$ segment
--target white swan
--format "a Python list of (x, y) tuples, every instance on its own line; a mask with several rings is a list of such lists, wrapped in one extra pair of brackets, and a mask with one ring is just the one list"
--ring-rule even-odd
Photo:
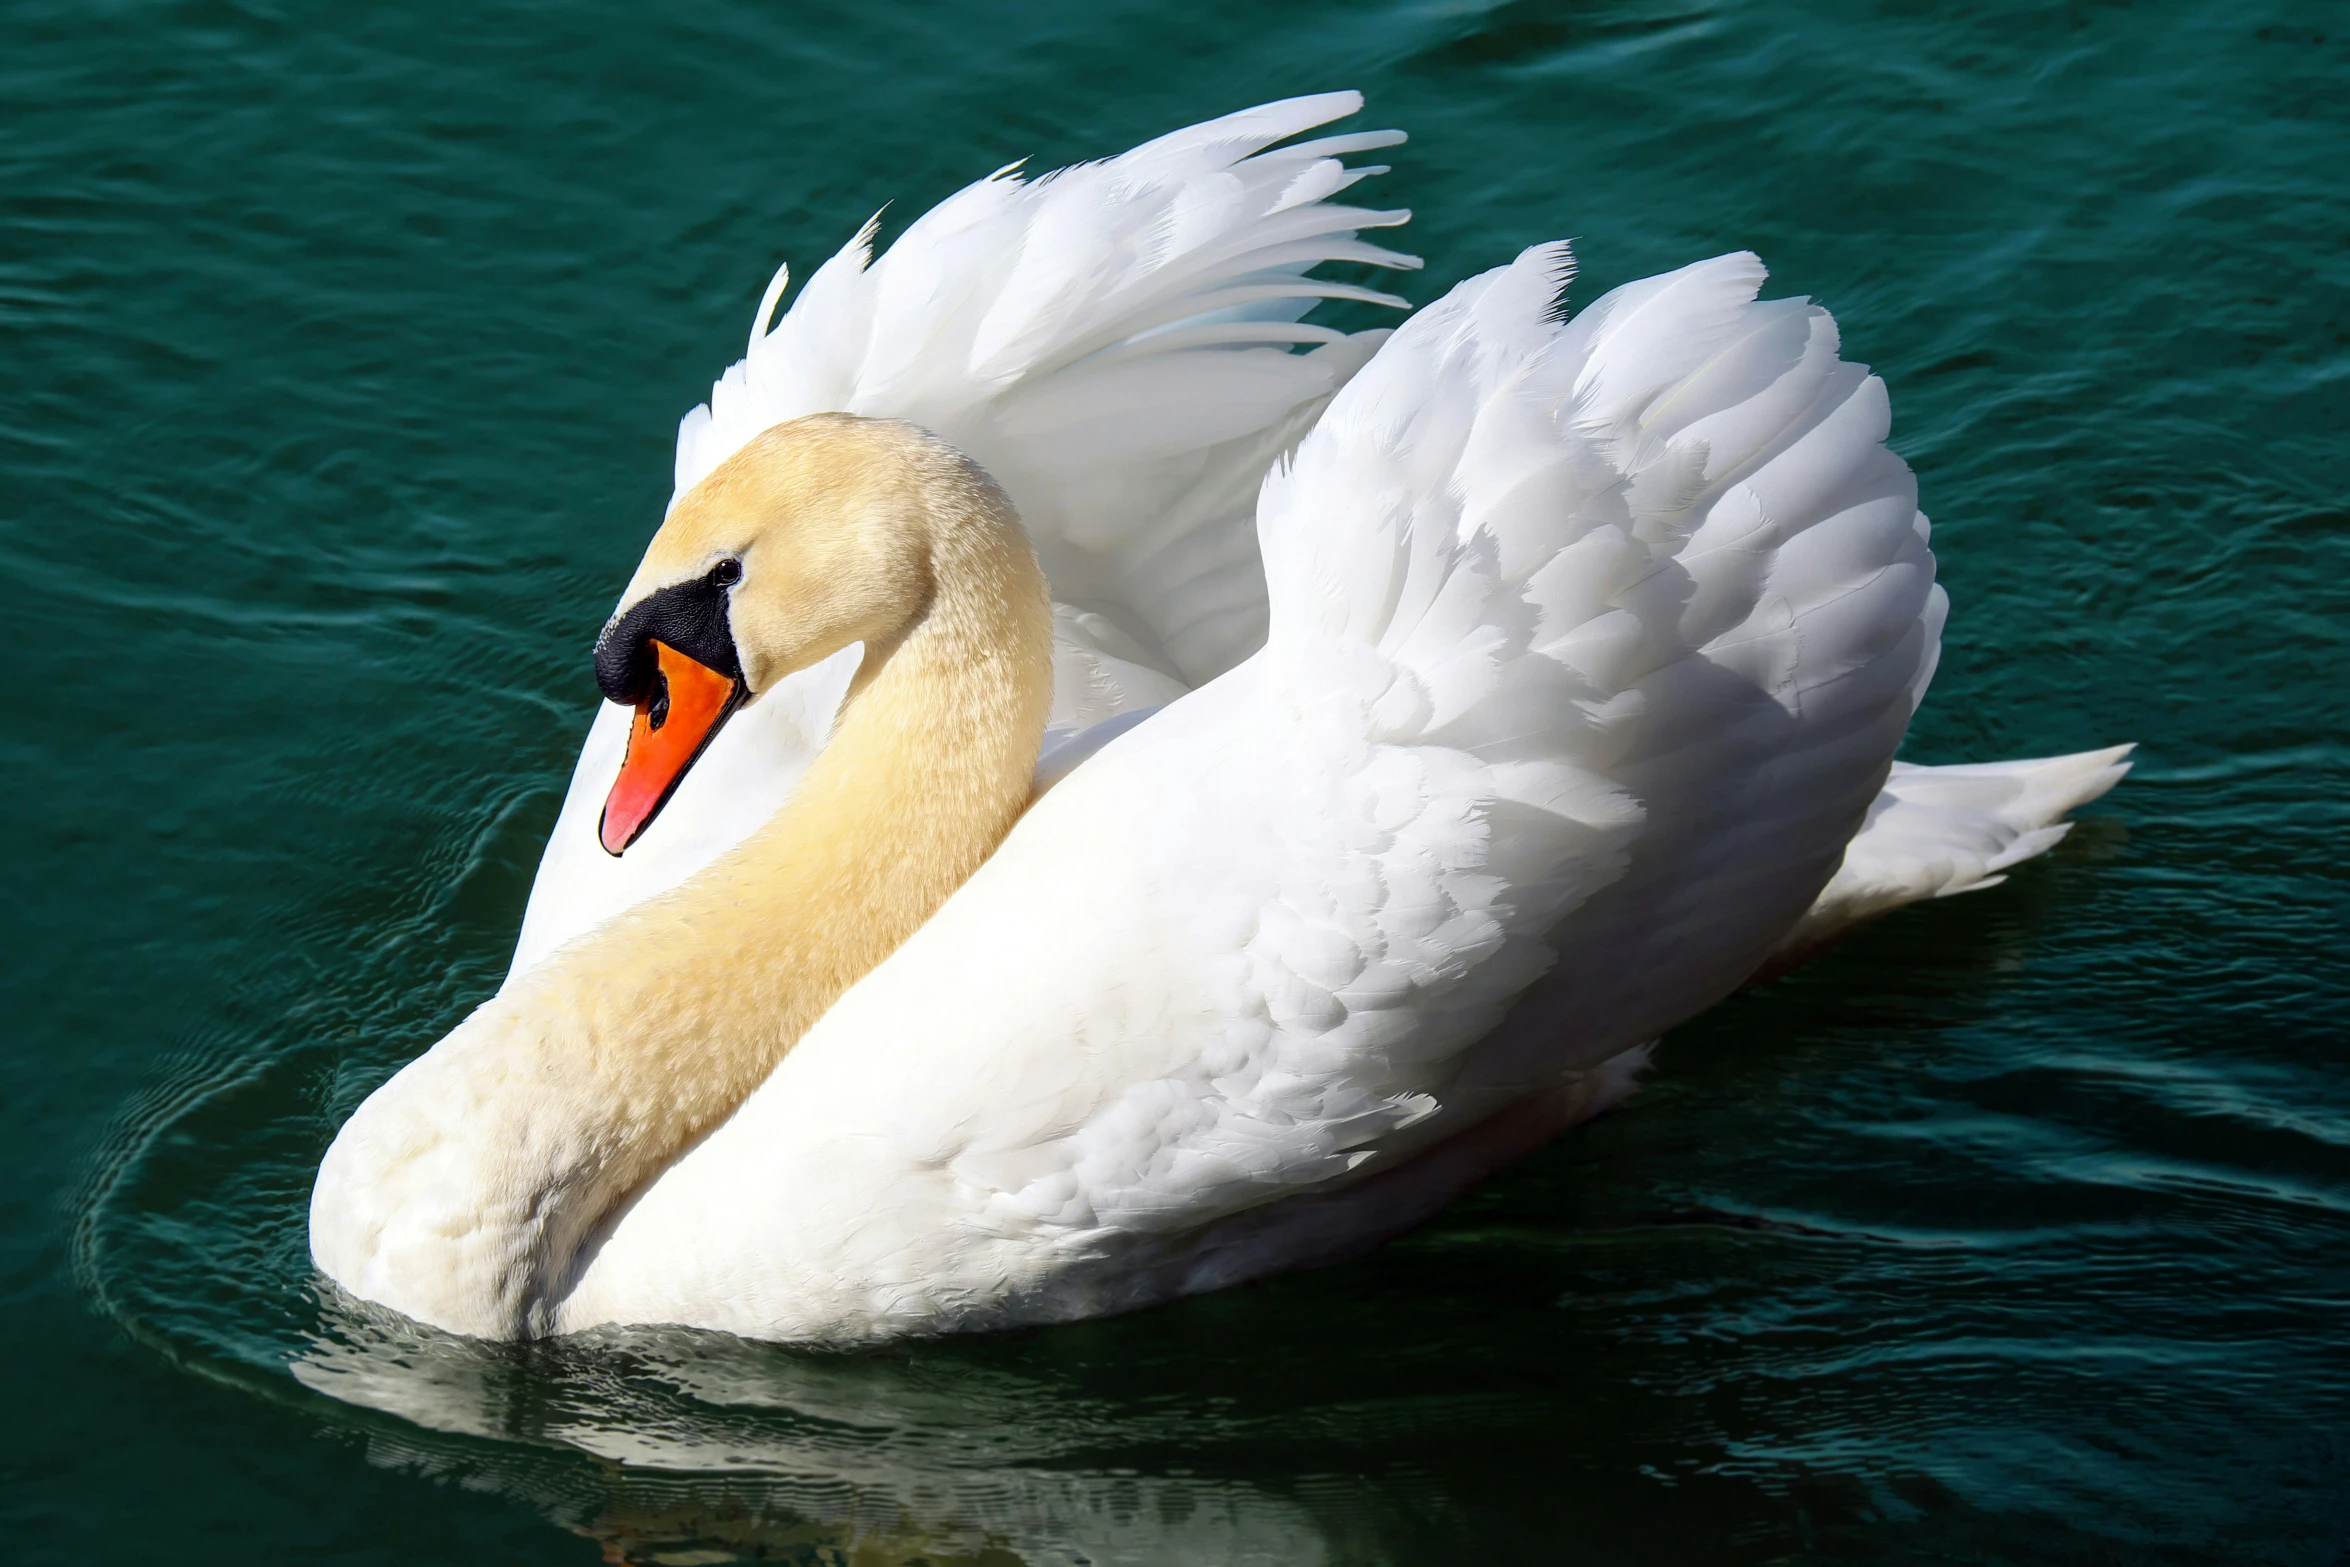
[(681, 428), (677, 497), (597, 649), (608, 695), (549, 846), (505, 989), (360, 1106), (323, 1161), (310, 1215), (314, 1259), (348, 1290), (450, 1330), (501, 1338), (654, 1320), (826, 1342), (1051, 1320), (1121, 1309), (1362, 1250), (1626, 1090), (1649, 1041), (1754, 976), (1901, 902), (1988, 885), (2121, 775), (2121, 751), (1973, 768), (1897, 768), (1891, 757), (1933, 670), (1945, 604), (1879, 381), (1838, 359), (1834, 322), (1804, 300), (1755, 303), (1763, 268), (1737, 254), (1619, 289), (1561, 325), (1564, 244), (1462, 284), (1384, 341), (1299, 323), (1317, 297), (1384, 298), (1303, 275), (1325, 259), (1410, 263), (1357, 237), (1405, 216), (1337, 206), (1345, 153), (1401, 140), (1388, 132), (1266, 150), (1360, 105), (1338, 94), (1264, 106), (1029, 184), (1003, 173), (945, 202), (869, 263), (864, 235), (817, 273), (771, 332), (772, 286), (746, 356)]

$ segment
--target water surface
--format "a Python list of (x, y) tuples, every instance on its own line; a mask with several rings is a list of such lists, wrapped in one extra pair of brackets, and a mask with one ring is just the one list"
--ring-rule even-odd
[[(0, 12), (0, 576), (8, 585), (10, 870), (0, 1091), (4, 1537), (22, 1561), (1107, 1563), (2337, 1562), (2350, 1542), (2350, 1109), (2343, 850), (2350, 762), (2343, 476), (2350, 454), (2350, 12), (2327, 4), (1158, 3), (302, 5), (17, 1)], [(1739, 246), (1838, 313), (1848, 353), (1886, 376), (1956, 606), (1942, 672), (1906, 754), (1931, 763), (2144, 742), (2141, 770), (2054, 855), (1995, 890), (1915, 912), (1672, 1035), (1648, 1090), (1366, 1262), (1105, 1323), (842, 1358), (674, 1332), (489, 1350), (323, 1306), (311, 1288), (301, 1222), (311, 1169), (340, 1116), (495, 985), (593, 696), (585, 650), (666, 499), (673, 423), (733, 355), (773, 262), (809, 269), (884, 199), (901, 218), (1015, 156), (1064, 163), (1260, 99), (1351, 84), (1412, 134), (1383, 197), (1416, 208), (1414, 299), (1562, 232), (1581, 245), (1577, 295)]]

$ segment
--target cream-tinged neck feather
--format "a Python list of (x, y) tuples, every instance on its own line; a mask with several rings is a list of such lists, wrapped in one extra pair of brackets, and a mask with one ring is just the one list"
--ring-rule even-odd
[[(1009, 501), (977, 466), (923, 432), (892, 422), (823, 416), (779, 427), (752, 443), (677, 505), (623, 603), (734, 555), (745, 563), (729, 616), (753, 692), (858, 640), (869, 650), (830, 743), (775, 819), (703, 873), (556, 952), (421, 1059), (360, 1110), (322, 1170), (322, 1191), (338, 1157), (417, 1160), (479, 1207), (398, 1245), (447, 1248), (448, 1257), (385, 1255), (395, 1240), (381, 1223), (353, 1277), (314, 1237), (322, 1265), (358, 1291), (446, 1328), (498, 1337), (546, 1330), (585, 1243), (616, 1206), (743, 1101), (838, 996), (903, 942), (991, 853), (1024, 807), (1050, 699), (1051, 615), (1045, 582)], [(417, 1182), (352, 1166), (338, 1180)]]

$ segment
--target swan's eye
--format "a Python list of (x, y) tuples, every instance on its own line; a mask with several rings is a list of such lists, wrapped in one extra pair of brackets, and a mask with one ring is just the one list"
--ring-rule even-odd
[(742, 564), (739, 559), (722, 559), (710, 572), (710, 580), (720, 587), (729, 587), (739, 582), (743, 574)]

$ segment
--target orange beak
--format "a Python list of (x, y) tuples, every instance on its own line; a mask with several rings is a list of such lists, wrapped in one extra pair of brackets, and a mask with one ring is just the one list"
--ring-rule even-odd
[(607, 799), (599, 829), (602, 847), (617, 857), (646, 829), (746, 692), (742, 681), (714, 670), (657, 639), (651, 639), (658, 669), (647, 696), (636, 705), (625, 758)]

